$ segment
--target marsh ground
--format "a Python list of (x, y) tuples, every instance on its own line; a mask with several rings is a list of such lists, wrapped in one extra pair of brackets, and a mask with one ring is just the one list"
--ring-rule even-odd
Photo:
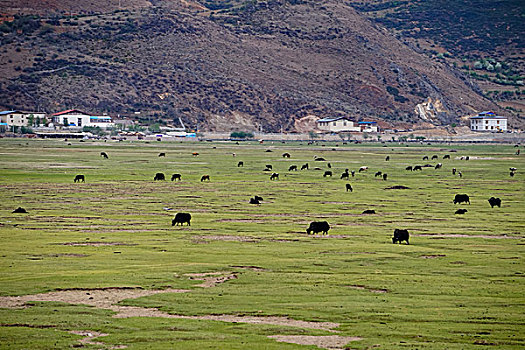
[[(0, 348), (41, 349), (76, 347), (146, 349), (316, 349), (365, 349), (374, 347), (388, 349), (517, 349), (525, 347), (524, 290), (525, 162), (512, 145), (401, 145), (396, 143), (349, 145), (332, 143), (308, 145), (297, 142), (268, 144), (215, 142), (187, 143), (117, 143), (2, 139), (0, 155)], [(329, 236), (305, 234), (309, 221), (329, 221)], [(394, 228), (408, 228), (411, 245), (393, 245), (391, 239)], [(191, 226), (170, 226), (175, 212), (191, 212)], [(443, 169), (425, 168), (421, 172), (406, 172), (405, 166), (443, 163)], [(363, 165), (370, 169), (344, 181), (339, 178), (344, 169), (356, 170)], [(453, 205), (455, 193), (469, 193), (471, 205)], [(491, 208), (486, 199), (493, 196), (502, 198), (502, 208)], [(264, 165), (270, 163), (280, 180), (270, 181)], [(287, 172), (290, 165), (300, 166), (309, 162), (310, 170)], [(265, 198), (260, 206), (247, 204), (254, 194)], [(152, 181), (156, 172), (166, 173), (168, 181)], [(172, 173), (182, 173), (182, 182), (169, 182)], [(85, 174), (86, 183), (72, 183), (76, 174)], [(374, 175), (378, 170), (388, 174), (387, 182)], [(330, 162), (333, 178), (322, 176)], [(423, 156), (438, 155), (438, 160), (422, 161)], [(29, 214), (12, 214), (19, 205)], [(454, 215), (457, 208), (469, 209), (465, 215)], [(211, 182), (199, 182), (203, 174), (210, 174)], [(375, 209), (376, 215), (361, 215), (365, 209)], [(509, 177), (509, 167), (519, 168), (514, 177)], [(354, 192), (345, 192), (346, 182), (351, 182)], [(464, 176), (452, 175), (451, 168), (457, 168)], [(398, 185), (407, 186), (404, 190), (386, 189)], [(100, 151), (108, 152), (109, 159), (100, 158)], [(326, 162), (313, 161), (314, 156), (326, 158)]]

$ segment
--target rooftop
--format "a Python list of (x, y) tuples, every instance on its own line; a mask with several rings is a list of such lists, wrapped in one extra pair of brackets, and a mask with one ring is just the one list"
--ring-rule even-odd
[(61, 115), (70, 113), (75, 112), (79, 114), (88, 115), (88, 114), (76, 109), (69, 109), (71, 110), (67, 110), (52, 114), (52, 116), (59, 116)]
[(343, 119), (345, 119), (349, 121), (353, 121), (348, 117), (344, 116), (340, 117), (331, 117), (323, 118), (316, 121), (319, 122), (331, 122)]

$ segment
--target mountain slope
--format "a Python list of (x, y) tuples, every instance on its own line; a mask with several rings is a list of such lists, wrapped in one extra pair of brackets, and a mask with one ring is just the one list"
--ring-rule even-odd
[(180, 117), (193, 128), (222, 130), (235, 128), (260, 129), (267, 131), (294, 130), (295, 120), (311, 114), (318, 116), (350, 115), (360, 118), (380, 118), (393, 123), (423, 121), (416, 111), (416, 104), (431, 101), (436, 108), (424, 117), (437, 124), (449, 123), (470, 112), (498, 108), (482, 96), (467, 79), (447, 66), (416, 52), (339, 1), (296, 1), (272, 0), (252, 2), (240, 6), (236, 3), (227, 10), (203, 11), (201, 7), (158, 2), (156, 6), (113, 13), (60, 18), (24, 33), (4, 31), (0, 73), (0, 103), (5, 108), (44, 109), (51, 112), (72, 107), (98, 112), (125, 113), (138, 110), (150, 120), (170, 120)]

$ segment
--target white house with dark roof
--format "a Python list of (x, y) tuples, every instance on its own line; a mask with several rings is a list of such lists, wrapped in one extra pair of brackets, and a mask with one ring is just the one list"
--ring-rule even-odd
[(74, 127), (81, 128), (85, 126), (98, 126), (105, 129), (106, 128), (115, 126), (110, 116), (95, 116), (88, 114), (76, 109), (72, 109), (53, 114), (52, 116), (54, 125), (59, 126)]
[(335, 132), (333, 133), (342, 132), (347, 132), (354, 131), (358, 132), (361, 130), (359, 125), (354, 121), (348, 117), (327, 117), (329, 118), (324, 118), (317, 120), (317, 129), (327, 132)]
[(507, 131), (507, 118), (505, 117), (495, 115), (495, 113), (490, 111), (484, 111), (475, 116), (470, 118), (470, 129), (473, 131), (495, 132), (502, 131), (500, 132)]

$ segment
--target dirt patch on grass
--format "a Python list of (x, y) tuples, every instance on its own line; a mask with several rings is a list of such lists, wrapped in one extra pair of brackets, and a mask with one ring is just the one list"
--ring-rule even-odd
[(413, 236), (427, 237), (436, 238), (477, 238), (498, 239), (522, 239), (525, 237), (512, 237), (504, 235), (478, 235), (456, 234), (413, 234)]
[(389, 291), (386, 289), (379, 288), (379, 289), (367, 287), (363, 285), (347, 285), (346, 287), (354, 289), (363, 290), (365, 290), (374, 293), (386, 293)]
[(134, 299), (161, 293), (182, 293), (189, 292), (189, 290), (174, 289), (154, 290), (145, 290), (138, 288), (106, 288), (102, 289), (76, 289), (60, 290), (52, 292), (32, 295), (4, 297), (0, 297), (0, 307), (9, 308), (19, 308), (24, 306), (27, 302), (34, 301), (47, 301), (62, 302), (72, 304), (82, 304), (107, 309), (114, 309), (114, 304), (126, 299)]
[(325, 349), (335, 350), (344, 349), (346, 344), (352, 341), (358, 341), (363, 339), (359, 337), (337, 336), (336, 335), (330, 336), (315, 336), (293, 335), (274, 335), (267, 337), (274, 339), (278, 342), (290, 343), (304, 345), (314, 345), (320, 348)]
[(208, 273), (200, 273), (184, 274), (189, 277), (193, 280), (200, 280), (205, 281), (202, 283), (195, 286), (206, 288), (214, 287), (220, 284), (224, 283), (229, 280), (235, 279), (239, 278), (237, 274), (230, 272), (212, 272)]
[(105, 344), (101, 342), (96, 342), (92, 340), (96, 338), (103, 336), (108, 336), (109, 334), (91, 331), (81, 331), (71, 330), (73, 331), (69, 331), (69, 333), (82, 336), (85, 337), (78, 341), (82, 344), (97, 345), (105, 345)]
[(247, 266), (235, 265), (229, 266), (233, 268), (246, 269), (256, 271), (266, 271), (268, 270), (257, 266)]
[(219, 236), (217, 235), (211, 235), (207, 236), (193, 236), (192, 239), (198, 241), (227, 241), (248, 242), (256, 242), (260, 240), (259, 238), (251, 237), (236, 236), (228, 235)]
[(133, 246), (138, 244), (125, 243), (121, 242), (67, 242), (65, 243), (60, 243), (58, 244), (69, 246), (96, 246), (94, 247), (103, 246)]
[(443, 257), (447, 256), (443, 254), (436, 254), (434, 255), (421, 255), (420, 258), (426, 259), (430, 259), (442, 257)]
[(264, 223), (267, 221), (262, 220), (244, 219), (220, 219), (215, 221), (216, 222), (232, 222), (249, 223)]
[(331, 254), (338, 255), (355, 254), (376, 254), (376, 252), (349, 252), (331, 251), (322, 251), (324, 252), (320, 252), (320, 254)]

